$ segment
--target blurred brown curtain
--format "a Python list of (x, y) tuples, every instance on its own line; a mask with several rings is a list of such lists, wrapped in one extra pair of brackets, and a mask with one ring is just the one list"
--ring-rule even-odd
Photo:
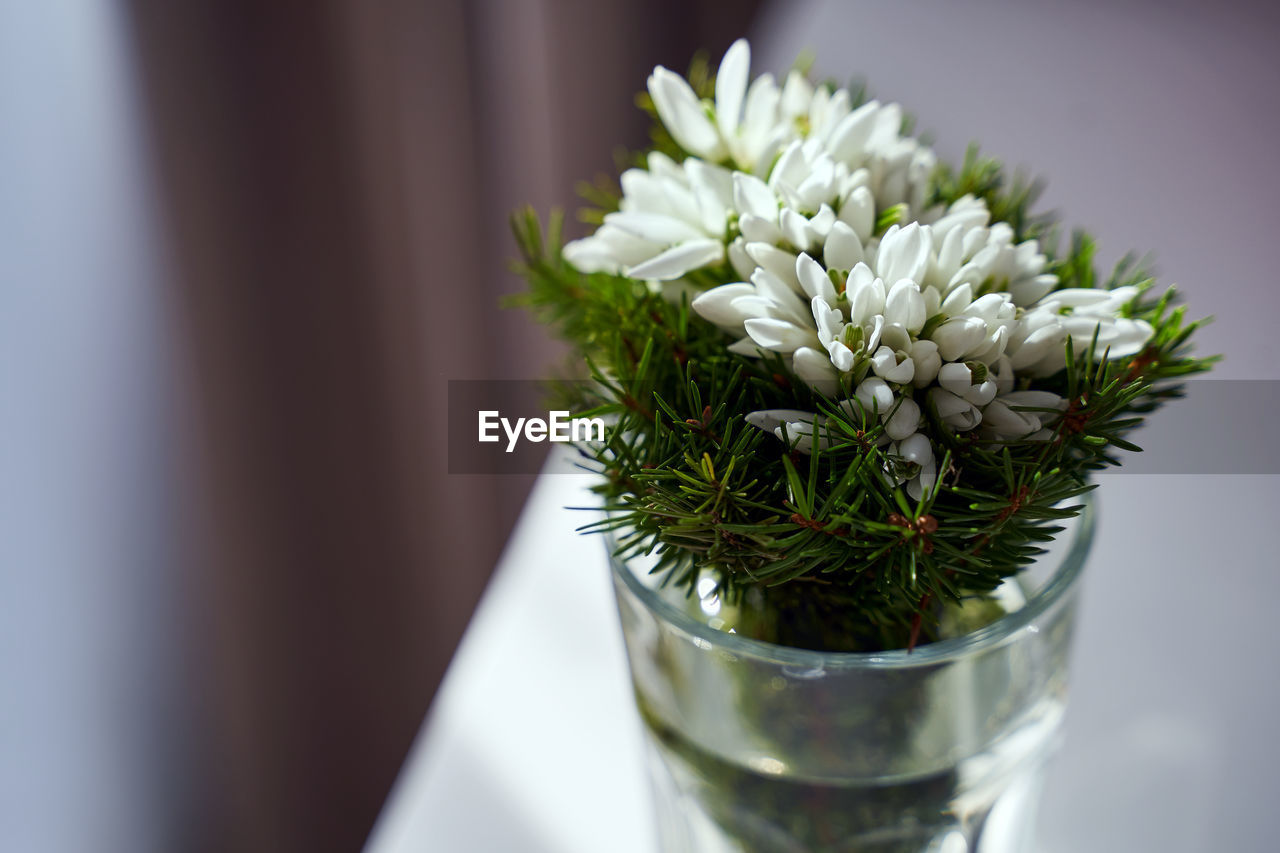
[(557, 350), (521, 314), (497, 311), (498, 296), (519, 286), (505, 269), (513, 253), (505, 218), (516, 204), (573, 208), (572, 182), (611, 169), (614, 145), (642, 143), (644, 123), (631, 101), (655, 62), (682, 69), (699, 45), (718, 55), (749, 21), (754, 2), (372, 2), (260, 3), (247, 0), (136, 1), (130, 4), (170, 246), (176, 329), (185, 349), (201, 538), (192, 559), (200, 568), (188, 620), (205, 737), (191, 758), (206, 791), (186, 839), (190, 850), (351, 851), (360, 848), (391, 785), (527, 491), (530, 479), (447, 476), (444, 405), (449, 378), (528, 378), (544, 375)]

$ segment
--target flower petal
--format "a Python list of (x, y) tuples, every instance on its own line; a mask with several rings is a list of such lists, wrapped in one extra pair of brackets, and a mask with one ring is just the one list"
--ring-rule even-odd
[(982, 414), (982, 422), (985, 430), (1003, 439), (1020, 439), (1039, 429), (1040, 425), (1038, 419), (1028, 417), (1026, 414), (1012, 411), (1001, 399), (995, 399), (984, 408)]
[(838, 393), (839, 387), (837, 371), (826, 353), (810, 347), (800, 347), (793, 355), (793, 370), (798, 377), (824, 396), (832, 397)]
[(937, 345), (940, 357), (948, 362), (961, 360), (975, 348), (983, 345), (986, 335), (986, 323), (977, 318), (967, 317), (949, 319), (933, 332), (932, 339)]
[[(772, 75), (765, 73), (753, 81), (748, 88), (740, 128), (740, 133), (744, 143), (752, 149), (752, 153), (759, 156), (769, 141), (769, 135), (775, 128), (777, 121), (777, 110), (780, 98), (780, 92)], [(754, 170), (768, 163), (739, 163), (744, 167)]]
[(796, 274), (796, 255), (770, 244), (761, 242), (751, 242), (746, 245), (746, 252), (758, 266), (770, 272), (797, 293), (803, 292)]
[[(839, 310), (831, 308), (827, 300), (820, 295), (812, 297), (811, 304), (811, 309), (817, 328), (819, 338), (822, 343), (828, 345), (832, 342), (837, 340), (844, 327), (843, 316)], [(845, 370), (849, 369), (847, 365), (839, 369)]]
[(836, 294), (833, 284), (826, 271), (810, 256), (802, 253), (797, 257), (795, 267), (796, 275), (805, 293), (810, 299), (821, 297), (828, 303), (836, 302)]
[(917, 283), (910, 279), (900, 279), (890, 289), (886, 298), (885, 317), (887, 323), (900, 325), (912, 334), (918, 333), (923, 328), (926, 318), (924, 301)]
[(919, 405), (909, 398), (903, 398), (898, 403), (893, 413), (885, 422), (885, 432), (892, 440), (899, 441), (907, 438), (915, 432), (920, 420), (921, 411)]
[(967, 281), (951, 289), (941, 303), (941, 312), (948, 316), (953, 317), (959, 315), (972, 303), (973, 295), (972, 287)]
[(1058, 283), (1058, 278), (1051, 274), (1043, 274), (1011, 284), (1009, 290), (1011, 298), (1015, 305), (1022, 306), (1031, 306), (1053, 291)]
[(604, 223), (660, 245), (667, 246), (688, 240), (694, 240), (707, 237), (705, 233), (685, 221), (662, 214), (639, 211), (617, 211), (605, 215)]
[(784, 239), (781, 231), (774, 220), (747, 213), (741, 215), (739, 221), (739, 228), (744, 239), (750, 244), (755, 243), (776, 244)]
[(830, 153), (833, 158), (853, 166), (861, 165), (866, 159), (866, 143), (874, 126), (876, 116), (881, 107), (878, 101), (872, 100), (862, 105), (850, 113), (833, 129), (828, 147)]
[(787, 117), (799, 117), (807, 115), (813, 95), (813, 86), (800, 71), (792, 70), (785, 81), (782, 93), (781, 110)]
[(756, 287), (758, 293), (795, 317), (798, 322), (807, 322), (809, 308), (806, 300), (768, 269), (761, 267), (755, 270), (752, 276), (752, 282)]
[(972, 429), (982, 422), (983, 418), (982, 413), (972, 404), (960, 397), (940, 387), (935, 387), (929, 390), (929, 402), (937, 413), (938, 417), (955, 430), (963, 432)]
[(716, 116), (721, 133), (727, 138), (737, 133), (748, 80), (750, 60), (750, 50), (746, 39), (738, 39), (732, 44), (723, 57), (718, 70), (715, 86)]
[(902, 228), (891, 227), (882, 240), (876, 258), (878, 275), (886, 281), (896, 282), (902, 279), (908, 279), (920, 283), (928, 267), (931, 245), (930, 235), (917, 222), (913, 222)]
[(818, 345), (816, 334), (812, 329), (803, 329), (789, 322), (767, 318), (753, 318), (745, 321), (744, 326), (751, 339), (765, 349), (785, 354), (789, 354), (802, 347)]
[(864, 186), (859, 186), (850, 193), (841, 206), (838, 213), (838, 219), (846, 223), (852, 228), (864, 245), (871, 236), (874, 228), (875, 206), (874, 197), (868, 188)]
[(812, 423), (815, 418), (815, 413), (801, 410), (785, 409), (770, 409), (751, 412), (745, 416), (745, 420), (750, 424), (763, 430), (771, 432), (776, 428), (784, 424), (793, 422)]
[(779, 208), (779, 201), (773, 190), (763, 181), (756, 176), (741, 172), (733, 172), (733, 195), (734, 205), (740, 213), (754, 215), (770, 221), (776, 220)]
[(674, 140), (688, 152), (713, 161), (722, 160), (726, 152), (716, 127), (707, 116), (695, 92), (682, 77), (659, 65), (648, 78), (648, 89), (660, 118)]
[(895, 398), (892, 390), (883, 379), (872, 377), (864, 380), (858, 385), (855, 394), (855, 399), (867, 414), (884, 414), (891, 410)]
[(702, 239), (687, 242), (674, 246), (651, 259), (628, 269), (625, 273), (628, 277), (645, 280), (669, 280), (677, 278), (691, 271), (724, 260), (724, 245), (718, 240)]
[(807, 219), (801, 214), (793, 209), (785, 207), (779, 213), (779, 223), (783, 236), (792, 246), (801, 251), (807, 251), (811, 246), (811, 239)]
[(714, 324), (731, 328), (740, 328), (743, 321), (747, 318), (738, 310), (733, 307), (733, 300), (740, 297), (755, 295), (755, 286), (745, 283), (732, 283), (710, 289), (698, 295), (690, 304), (696, 313)]
[(899, 363), (894, 350), (882, 345), (876, 352), (872, 359), (872, 366), (876, 375), (889, 382), (903, 384), (911, 382), (914, 376), (914, 364), (909, 357)]
[(915, 366), (915, 374), (912, 381), (914, 386), (918, 388), (927, 386), (937, 378), (941, 364), (941, 358), (938, 353), (937, 345), (933, 341), (921, 339), (912, 343), (910, 353)]
[(831, 228), (824, 249), (824, 261), (827, 269), (850, 270), (864, 259), (863, 245), (853, 228), (843, 221), (836, 221)]
[(736, 274), (742, 279), (749, 279), (755, 268), (755, 264), (746, 251), (746, 242), (744, 238), (739, 236), (729, 245), (727, 250), (729, 260)]

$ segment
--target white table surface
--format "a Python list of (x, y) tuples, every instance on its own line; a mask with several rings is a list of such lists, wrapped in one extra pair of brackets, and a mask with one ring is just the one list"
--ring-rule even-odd
[[(1280, 505), (1280, 476), (1115, 475), (1103, 478), (1099, 530), (1085, 583), (1076, 641), (1065, 747), (1053, 764), (1039, 815), (1040, 849), (1046, 853), (1273, 851), (1271, 820), (1279, 792), (1280, 740), (1275, 733), (1280, 697), (1273, 613), (1280, 596), (1273, 509)], [(588, 499), (580, 476), (543, 473), (365, 849), (370, 853), (509, 851), (521, 853), (653, 853), (649, 792), (603, 544), (573, 531), (587, 516), (562, 508)]]

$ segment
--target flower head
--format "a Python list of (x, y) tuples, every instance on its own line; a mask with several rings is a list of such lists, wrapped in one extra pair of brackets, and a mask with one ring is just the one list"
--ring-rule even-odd
[[(784, 357), (795, 376), (845, 410), (881, 426), (881, 447), (894, 462), (884, 473), (917, 496), (936, 480), (935, 429), (1001, 440), (1041, 440), (1065, 405), (1056, 395), (1026, 385), (1063, 370), (1068, 340), (1080, 351), (1096, 340), (1097, 357), (1124, 357), (1139, 352), (1153, 333), (1150, 324), (1124, 315), (1138, 290), (1063, 289), (1036, 239), (1018, 239), (1012, 224), (994, 221), (984, 200), (966, 195), (945, 207), (929, 206), (936, 155), (919, 141), (904, 135), (901, 108), (872, 101), (857, 106), (847, 91), (812, 84), (793, 71), (780, 88), (767, 73), (748, 84), (750, 52), (744, 40), (728, 49), (717, 72), (714, 101), (700, 99), (686, 80), (659, 66), (647, 83), (658, 117), (687, 156), (680, 162), (658, 152), (621, 176), (622, 199), (594, 234), (565, 247), (565, 257), (582, 271), (603, 271), (647, 281), (673, 282), (703, 268), (731, 269), (737, 279), (693, 292), (694, 313), (733, 334), (728, 350), (750, 358), (772, 353)], [(797, 410), (766, 410), (748, 415), (749, 422), (788, 440), (802, 451), (828, 445), (824, 416)]]
[(648, 89), (660, 121), (687, 156), (679, 163), (658, 152), (650, 153), (646, 167), (624, 171), (618, 212), (607, 214), (596, 234), (567, 244), (564, 257), (582, 272), (604, 272), (653, 281), (670, 281), (728, 260), (743, 277), (744, 245), (755, 242), (807, 252), (825, 244), (836, 221), (845, 222), (863, 243), (871, 237), (878, 212), (893, 208), (903, 217), (931, 218), (938, 213), (925, 208), (936, 158), (930, 149), (902, 133), (902, 110), (873, 100), (855, 108), (848, 90), (811, 85), (799, 72), (792, 71), (781, 88), (766, 73), (747, 85), (750, 56), (748, 44), (741, 39), (728, 49), (718, 69), (714, 100), (701, 100), (686, 79), (660, 66), (649, 76)]

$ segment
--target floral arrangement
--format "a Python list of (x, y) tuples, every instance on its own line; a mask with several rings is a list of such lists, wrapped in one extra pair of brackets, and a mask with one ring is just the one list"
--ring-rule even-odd
[(1071, 502), (1091, 488), (1089, 473), (1118, 462), (1116, 452), (1138, 450), (1126, 437), (1158, 404), (1180, 393), (1176, 381), (1211, 365), (1188, 354), (1195, 326), (1141, 264), (1127, 257), (1104, 279), (1094, 269), (1092, 239), (1079, 231), (1065, 242), (1052, 218), (1030, 212), (1036, 189), (971, 149), (959, 169), (940, 162), (900, 108), (791, 70), (781, 85), (768, 73), (749, 81), (749, 47), (740, 40), (727, 51), (713, 79), (705, 62), (696, 62), (687, 79), (658, 66), (639, 102), (655, 118), (650, 149), (631, 158), (616, 187), (603, 182), (585, 189), (593, 233), (562, 246), (557, 217), (545, 239), (537, 217), (526, 211), (513, 220), (530, 289), (522, 300), (569, 340), (593, 379), (577, 387), (577, 411), (611, 419), (607, 438), (581, 447), (602, 474), (601, 492), (623, 551), (652, 553), (667, 582), (693, 589), (708, 576), (735, 614), (733, 631), (783, 644), (831, 651), (913, 647), (1001, 612), (992, 592), (1029, 562), (1080, 508)]

